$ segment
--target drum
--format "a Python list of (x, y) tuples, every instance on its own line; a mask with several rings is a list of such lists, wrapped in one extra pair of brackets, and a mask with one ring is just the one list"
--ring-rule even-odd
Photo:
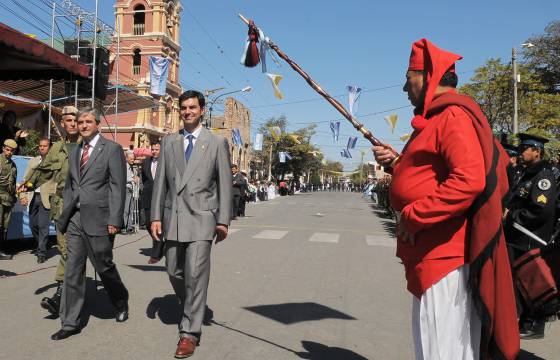
[(560, 310), (560, 247), (556, 244), (540, 249), (532, 249), (515, 261), (513, 265), (514, 275), (517, 287), (533, 316), (538, 316), (547, 317), (556, 315)]

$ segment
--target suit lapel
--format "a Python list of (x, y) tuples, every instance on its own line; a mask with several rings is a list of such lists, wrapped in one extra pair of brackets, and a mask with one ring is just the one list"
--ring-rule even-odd
[(195, 170), (200, 164), (205, 154), (208, 147), (209, 137), (209, 131), (203, 127), (197, 139), (190, 158), (186, 166), (185, 172), (182, 177), (182, 180), (179, 186), (179, 191), (183, 189)]
[[(89, 169), (90, 169), (94, 161), (102, 151), (105, 144), (105, 140), (100, 134), (100, 136), (85, 166), (81, 175), (81, 179), (85, 178)], [(79, 163), (81, 159), (81, 157), (78, 161), (78, 170), (79, 168)]]
[(176, 133), (175, 138), (172, 143), (172, 144), (177, 172), (177, 179), (181, 179), (185, 171), (186, 164), (184, 152), (183, 137), (181, 133)]

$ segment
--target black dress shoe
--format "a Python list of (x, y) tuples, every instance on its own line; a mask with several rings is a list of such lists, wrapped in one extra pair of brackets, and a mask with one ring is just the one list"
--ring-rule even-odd
[(117, 310), (116, 318), (116, 322), (124, 322), (129, 318), (129, 314), (128, 309), (124, 309), (126, 310), (118, 311)]
[(526, 340), (543, 339), (545, 330), (545, 320), (536, 320), (531, 323), (527, 324), (521, 329), (520, 333), (520, 337), (522, 340)]
[(46, 262), (46, 256), (38, 256), (37, 259), (37, 263), (41, 264), (45, 262)]
[(65, 339), (73, 335), (79, 334), (81, 331), (81, 329), (68, 330), (60, 329), (60, 330), (51, 336), (51, 339), (56, 341)]
[(11, 260), (13, 259), (13, 255), (10, 255), (0, 251), (0, 260)]

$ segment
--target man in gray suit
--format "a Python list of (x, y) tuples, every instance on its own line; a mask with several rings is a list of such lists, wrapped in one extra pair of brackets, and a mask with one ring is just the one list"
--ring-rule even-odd
[(180, 113), (183, 124), (183, 129), (164, 138), (161, 145), (159, 161), (153, 186), (151, 213), (151, 229), (154, 239), (161, 241), (162, 233), (165, 240), (166, 267), (172, 285), (183, 306), (183, 314), (179, 327), (180, 340), (175, 354), (175, 358), (186, 358), (193, 354), (196, 346), (200, 342), (201, 330), (205, 309), (210, 271), (210, 255), (213, 237), (217, 243), (225, 239), (227, 235), (232, 213), (232, 177), (230, 169), (230, 158), (228, 142), (225, 138), (215, 135), (201, 125), (201, 120), (204, 113), (205, 99), (201, 93), (191, 90), (184, 93), (179, 97)]
[(63, 201), (64, 207), (57, 224), (61, 232), (67, 235), (67, 258), (60, 312), (62, 328), (50, 337), (54, 340), (61, 340), (80, 332), (81, 322), (80, 315), (84, 302), (86, 288), (85, 273), (87, 257), (92, 262), (103, 283), (104, 287), (117, 311), (116, 318), (117, 322), (125, 322), (128, 317), (128, 291), (122, 282), (113, 260), (112, 248), (115, 234), (122, 226), (126, 184), (125, 161), (121, 146), (101, 136), (98, 129), (100, 118), (96, 110), (89, 108), (79, 112), (77, 116), (77, 126), (83, 142), (69, 155), (69, 172), (63, 193)]

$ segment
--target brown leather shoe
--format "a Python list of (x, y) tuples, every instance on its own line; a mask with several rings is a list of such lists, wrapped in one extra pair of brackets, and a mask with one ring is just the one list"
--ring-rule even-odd
[(178, 343), (177, 349), (175, 353), (175, 358), (181, 359), (190, 357), (194, 353), (196, 346), (195, 340), (189, 337), (181, 337)]

